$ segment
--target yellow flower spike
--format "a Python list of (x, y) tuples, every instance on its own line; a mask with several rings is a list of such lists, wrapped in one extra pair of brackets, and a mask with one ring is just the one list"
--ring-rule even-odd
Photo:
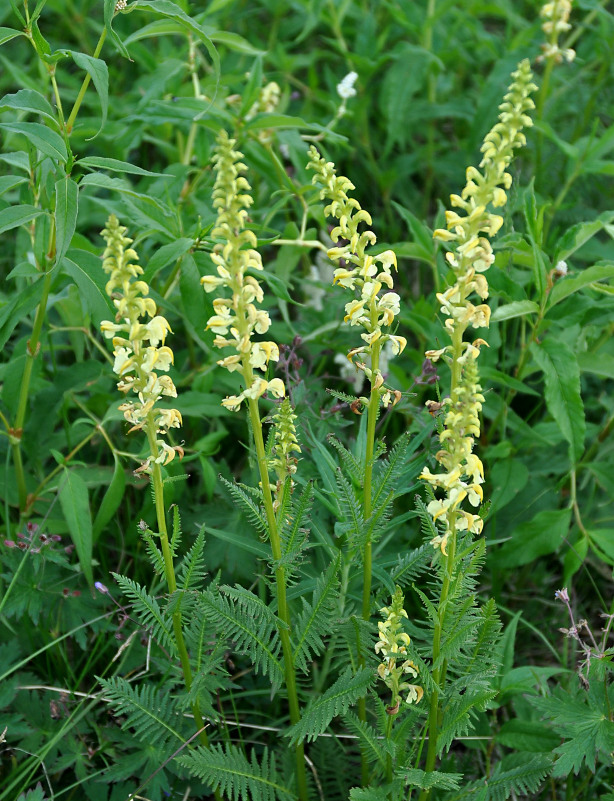
[[(127, 229), (120, 225), (116, 217), (111, 215), (102, 234), (106, 241), (102, 264), (104, 271), (111, 276), (107, 284), (107, 291), (113, 298), (118, 311), (117, 322), (102, 321), (101, 330), (107, 338), (113, 337), (114, 371), (121, 379), (117, 385), (119, 390), (125, 393), (131, 390), (137, 395), (137, 400), (121, 404), (119, 408), (134, 430), (146, 429), (152, 452), (139, 471), (149, 473), (151, 464), (167, 464), (175, 457), (175, 450), (161, 439), (156, 439), (155, 434), (164, 434), (171, 428), (179, 428), (182, 424), (181, 414), (176, 409), (156, 409), (155, 405), (161, 396), (177, 397), (177, 392), (170, 376), (159, 376), (154, 370), (167, 372), (174, 361), (173, 351), (164, 343), (171, 328), (165, 317), (157, 314), (154, 300), (145, 297), (149, 292), (148, 284), (137, 277), (144, 271), (135, 263), (139, 257), (129, 245), (133, 242), (126, 235)], [(148, 322), (142, 323), (142, 317), (150, 318)], [(116, 336), (119, 332), (125, 336)]]
[(360, 336), (368, 343), (367, 349), (354, 349), (349, 353), (366, 352), (371, 356), (375, 353), (378, 360), (381, 346), (384, 341), (382, 328), (391, 326), (399, 312), (399, 296), (392, 292), (379, 294), (384, 284), (388, 290), (394, 288), (391, 273), (392, 268), (397, 269), (397, 257), (393, 250), (388, 250), (376, 255), (367, 254), (366, 248), (376, 243), (376, 235), (370, 229), (359, 231), (359, 226), (372, 224), (371, 215), (361, 207), (357, 200), (348, 196), (348, 192), (354, 190), (354, 185), (345, 177), (336, 175), (334, 164), (323, 159), (313, 145), (309, 150), (310, 160), (307, 167), (314, 171), (313, 183), (321, 187), (320, 197), (330, 201), (324, 210), (326, 215), (336, 218), (339, 223), (331, 232), (332, 241), (343, 238), (350, 242), (344, 246), (336, 245), (328, 250), (330, 260), (338, 262), (342, 259), (347, 263), (335, 270), (333, 283), (338, 284), (352, 291), (358, 291), (359, 296), (345, 305), (345, 322), (363, 327), (367, 333)]
[[(383, 621), (378, 622), (379, 639), (375, 645), (375, 653), (381, 656), (382, 661), (378, 666), (378, 675), (391, 691), (392, 697), (388, 710), (398, 709), (402, 701), (401, 693), (413, 686), (403, 681), (404, 675), (410, 673), (414, 678), (418, 677), (419, 671), (417, 665), (411, 660), (405, 660), (401, 664), (397, 664), (397, 657), (401, 655), (405, 656), (411, 643), (409, 635), (402, 631), (402, 618), (408, 618), (407, 614), (403, 607), (403, 594), (401, 588), (397, 586), (390, 605), (380, 609), (380, 614), (384, 617)], [(423, 692), (421, 687), (415, 687), (415, 697), (413, 702), (419, 702)], [(409, 704), (413, 701), (405, 700)]]
[(467, 327), (489, 327), (490, 309), (486, 304), (474, 305), (468, 297), (474, 292), (483, 300), (488, 297), (488, 284), (484, 275), (495, 259), (488, 237), (494, 236), (503, 225), (503, 218), (489, 210), (506, 204), (512, 177), (507, 170), (515, 151), (526, 143), (522, 129), (533, 124), (527, 113), (535, 106), (529, 95), (535, 90), (528, 60), (524, 60), (512, 75), (513, 81), (500, 106), (499, 119), (485, 138), (481, 149), (482, 159), (478, 168), (471, 166), (466, 170), (466, 184), (460, 194), (451, 195), (451, 205), (457, 210), (446, 210), (446, 229), (436, 229), (433, 237), (446, 243), (452, 248), (445, 257), (454, 274), (455, 283), (437, 296), (452, 344), (438, 350), (428, 350), (426, 355), (433, 363), (444, 357), (452, 366), (452, 383), (450, 396), (444, 405), (446, 412), (443, 427), (439, 435), (441, 449), (436, 458), (446, 472), (433, 473), (426, 467), (420, 477), (433, 487), (445, 490), (445, 498), (430, 501), (427, 508), (434, 521), (440, 520), (444, 533), (435, 536), (430, 543), (445, 556), (455, 547), (454, 535), (458, 531), (481, 532), (483, 524), (479, 516), (463, 510), (460, 505), (465, 500), (475, 508), (483, 501), (483, 465), (472, 452), (474, 441), (480, 434), (479, 414), (483, 401), (476, 360), (483, 340), (478, 339), (472, 344), (462, 340)]

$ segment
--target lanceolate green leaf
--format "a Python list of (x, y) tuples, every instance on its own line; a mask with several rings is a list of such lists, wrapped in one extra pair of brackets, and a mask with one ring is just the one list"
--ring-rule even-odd
[(5, 27), (0, 27), (0, 46), (5, 43), (19, 36), (23, 36), (25, 34), (21, 31), (20, 31)]
[(608, 261), (604, 261), (582, 270), (579, 274), (571, 276), (567, 276), (558, 280), (551, 292), (549, 298), (549, 306), (552, 307), (563, 300), (570, 295), (596, 282), (606, 280), (614, 277), (614, 262)]
[(108, 86), (109, 80), (107, 64), (101, 59), (93, 57), (84, 53), (75, 51), (69, 51), (75, 63), (89, 74), (95, 87), (100, 99), (102, 114), (99, 132), (102, 130), (106, 122), (108, 107)]
[(63, 260), (62, 269), (72, 277), (82, 294), (89, 312), (97, 325), (104, 319), (114, 319), (115, 311), (105, 291), (106, 278), (101, 266), (100, 259), (87, 251), (71, 248)]
[(78, 209), (78, 196), (79, 190), (77, 184), (68, 176), (57, 181), (55, 186), (56, 202), (55, 216), (56, 226), (56, 264), (60, 263), (69, 247), (76, 228)]
[(57, 120), (50, 104), (44, 96), (37, 91), (30, 89), (22, 89), (13, 94), (6, 94), (0, 101), (0, 110), (7, 109), (13, 109), (43, 116), (50, 121), (57, 127)]
[(25, 136), (30, 143), (45, 155), (50, 157), (55, 160), (66, 162), (68, 157), (66, 145), (64, 141), (60, 135), (46, 126), (40, 123), (30, 122), (15, 122), (13, 123), (1, 123), (0, 127), (12, 132)]
[(197, 23), (193, 18), (189, 16), (177, 5), (169, 0), (136, 0), (129, 8), (130, 11), (140, 8), (149, 8), (154, 12), (179, 22), (183, 25), (186, 30), (194, 34), (203, 43), (209, 54), (214, 67), (216, 82), (219, 81), (220, 71), (220, 64), (219, 55), (214, 45), (202, 26)]
[(90, 168), (95, 170), (102, 169), (114, 172), (127, 173), (144, 176), (172, 178), (172, 176), (157, 172), (153, 172), (136, 165), (118, 159), (105, 157), (89, 156), (76, 161), (76, 165), (82, 167)]
[(27, 224), (40, 215), (44, 213), (41, 209), (35, 207), (27, 204), (21, 204), (23, 205), (11, 206), (0, 211), (0, 235), (8, 230)]
[(580, 374), (576, 355), (564, 342), (547, 337), (540, 344), (532, 343), (531, 351), (539, 367), (543, 370), (545, 378), (545, 396), (548, 409), (557, 423), (570, 447), (570, 458), (573, 463), (577, 462), (582, 455), (586, 428), (584, 410), (580, 389)]
[(60, 488), (59, 495), (60, 504), (84, 574), (89, 584), (93, 585), (92, 560), (92, 523), (87, 486), (84, 480), (73, 471), (65, 468), (65, 476)]
[(491, 322), (499, 322), (517, 317), (523, 316), (530, 314), (536, 313), (540, 310), (538, 304), (530, 300), (524, 300), (522, 301), (515, 301), (498, 307), (491, 316)]
[(111, 519), (118, 508), (123, 498), (126, 482), (126, 478), (124, 470), (118, 457), (114, 455), (115, 464), (113, 477), (107, 489), (98, 509), (93, 525), (93, 540), (96, 541), (104, 528)]

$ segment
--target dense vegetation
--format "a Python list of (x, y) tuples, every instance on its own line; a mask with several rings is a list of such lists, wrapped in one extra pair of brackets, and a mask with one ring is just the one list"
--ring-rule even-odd
[(0, 801), (172, 799), (307, 799), (366, 801), (540, 798), (614, 801), (613, 567), (614, 563), (614, 15), (607, 1), (439, 0), (133, 0), (12, 0), (0, 6), (0, 311), (0, 511)]

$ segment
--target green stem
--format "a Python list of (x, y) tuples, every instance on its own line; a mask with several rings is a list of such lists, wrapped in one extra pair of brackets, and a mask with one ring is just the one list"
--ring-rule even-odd
[[(249, 411), (255, 446), (273, 559), (277, 564), (275, 571), (275, 578), (279, 617), (285, 626), (278, 628), (282, 645), (290, 719), (292, 724), (298, 723), (301, 717), (297, 691), (294, 661), (290, 637), (291, 619), (287, 599), (285, 568), (280, 564), (282, 553), (281, 541), (274, 509), (261, 422), (257, 400), (249, 398)], [(308, 801), (308, 793), (303, 743), (298, 743), (295, 749), (299, 798), (303, 801)], [(254, 382), (251, 368), (247, 362), (244, 366), (244, 378), (248, 388)]]
[[(433, 678), (435, 685), (430, 701), (428, 724), (429, 737), (425, 767), (427, 773), (434, 771), (437, 754), (437, 744), (440, 722), (439, 695), (445, 679), (445, 666), (443, 662), (434, 672)], [(440, 659), (441, 639), (445, 617), (451, 577), (455, 555), (456, 537), (453, 533), (448, 542), (448, 553), (446, 561), (446, 569), (438, 609), (438, 617), (434, 627), (433, 648), (433, 665)], [(424, 789), (419, 797), (419, 801), (426, 801), (430, 793), (430, 789)]]
[[(437, 756), (437, 746), (440, 724), (440, 710), (439, 699), (445, 680), (447, 665), (445, 661), (439, 664), (441, 652), (441, 641), (447, 610), (449, 592), (455, 559), (456, 545), (456, 521), (457, 513), (452, 511), (447, 522), (447, 526), (451, 534), (447, 544), (447, 554), (445, 564), (445, 569), (438, 607), (437, 619), (434, 626), (432, 656), (434, 689), (431, 695), (428, 720), (428, 745), (425, 766), (425, 770), (428, 774), (434, 770)], [(452, 355), (450, 396), (452, 397), (461, 380), (462, 366), (459, 359), (462, 354), (462, 347), (464, 328), (461, 324), (457, 324), (452, 335)], [(419, 801), (427, 801), (431, 789), (424, 789), (420, 795)], [(464, 304), (464, 297), (462, 292), (460, 302)]]
[[(169, 543), (164, 500), (164, 491), (160, 464), (154, 461), (152, 469), (152, 480), (157, 520), (167, 586), (170, 594), (175, 593), (177, 586), (173, 561), (173, 557)], [(192, 672), (188, 654), (183, 635), (181, 613), (179, 609), (172, 614), (174, 634), (182, 668), (186, 690), (190, 692), (192, 685)], [(199, 737), (203, 745), (208, 748), (209, 742), (198, 700), (190, 704), (197, 729), (201, 731)], [(146, 432), (152, 457), (155, 461), (159, 453), (156, 438), (156, 426), (152, 412), (147, 416), (147, 427)], [(221, 796), (216, 789), (215, 794), (216, 801), (221, 801)]]
[[(390, 743), (394, 719), (397, 715), (387, 713), (386, 727), (385, 732), (385, 741), (388, 746)], [(386, 779), (387, 783), (391, 783), (393, 779), (392, 755), (389, 750), (386, 759)]]
[[(424, 203), (424, 215), (428, 216), (434, 180), (434, 171), (436, 131), (435, 121), (432, 117), (428, 123), (426, 149), (426, 175), (423, 195)], [(428, 53), (432, 53), (433, 41), (433, 28), (436, 0), (428, 0), (424, 30), (423, 47)], [(437, 78), (433, 70), (433, 61), (428, 64), (427, 87), (427, 99), (429, 104), (432, 108), (436, 102)]]
[(42, 295), (36, 313), (31, 337), (26, 346), (26, 358), (21, 382), (16, 415), (14, 424), (10, 433), (14, 464), (18, 489), (19, 506), (20, 510), (24, 510), (27, 499), (27, 492), (21, 450), (21, 442), (28, 403), (29, 390), (34, 362), (40, 347), (40, 338), (52, 280), (50, 270), (44, 274)]
[[(66, 134), (70, 137), (74, 123), (83, 100), (91, 79), (89, 73), (88, 73), (84, 79), (66, 124)], [(107, 35), (107, 30), (104, 26), (93, 54), (93, 58), (98, 58)]]

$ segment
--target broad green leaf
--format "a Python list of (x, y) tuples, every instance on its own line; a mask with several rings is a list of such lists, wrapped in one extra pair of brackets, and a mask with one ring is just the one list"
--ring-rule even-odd
[(529, 300), (524, 300), (513, 302), (499, 306), (491, 315), (491, 322), (498, 322), (522, 316), (539, 312), (539, 307), (536, 302)]
[(537, 721), (513, 719), (504, 723), (495, 738), (496, 742), (504, 746), (515, 749), (517, 751), (550, 753), (560, 742), (560, 738), (552, 729)]
[(159, 248), (150, 259), (144, 271), (143, 279), (149, 284), (159, 271), (171, 263), (176, 261), (182, 256), (189, 251), (194, 244), (194, 240), (189, 238), (184, 237), (170, 243)]
[(108, 280), (102, 269), (100, 258), (87, 251), (76, 249), (70, 249), (64, 258), (62, 264), (63, 270), (72, 277), (80, 291), (95, 324), (99, 325), (102, 320), (106, 319), (113, 320), (115, 316), (115, 310), (105, 291), (105, 286)]
[(503, 372), (487, 366), (480, 366), (480, 376), (489, 383), (500, 385), (512, 389), (518, 393), (534, 395), (539, 397), (541, 395), (525, 383)]
[(553, 553), (559, 548), (568, 533), (571, 516), (571, 509), (551, 510), (539, 512), (532, 520), (522, 523), (513, 530), (510, 536), (510, 540), (504, 544), (500, 550), (491, 550), (491, 560), (500, 568), (511, 568), (527, 564), (541, 556)]
[(99, 97), (101, 105), (101, 122), (98, 134), (103, 129), (106, 122), (108, 107), (108, 86), (109, 78), (107, 64), (101, 59), (92, 57), (84, 53), (73, 51), (68, 51), (77, 65), (88, 73), (91, 78)]
[(406, 223), (414, 239), (414, 243), (420, 247), (423, 253), (423, 258), (432, 264), (434, 258), (435, 244), (432, 235), (432, 231), (428, 228), (424, 222), (417, 217), (410, 211), (397, 202), (393, 201), (392, 205)]
[(0, 211), (0, 235), (8, 230), (27, 224), (37, 217), (43, 214), (43, 210), (27, 204), (17, 206), (11, 206)]
[(529, 476), (529, 472), (525, 464), (518, 459), (508, 458), (496, 462), (491, 471), (492, 489), (490, 515), (503, 508), (514, 499), (517, 494), (526, 486)]
[(608, 279), (614, 277), (614, 262), (604, 261), (596, 264), (583, 270), (577, 275), (567, 276), (560, 278), (553, 287), (549, 297), (549, 307), (552, 307), (570, 295), (596, 282)]
[(260, 113), (244, 124), (244, 130), (251, 130), (284, 129), (305, 129), (310, 130), (321, 129), (321, 126), (307, 122), (299, 117), (282, 114), (272, 113)]
[(6, 175), (0, 177), (0, 197), (2, 195), (23, 183), (27, 180), (26, 178), (21, 176)]
[(13, 109), (43, 116), (54, 124), (55, 128), (59, 126), (53, 110), (50, 104), (43, 95), (36, 91), (31, 89), (22, 89), (13, 94), (6, 94), (0, 101), (0, 111), (6, 109)]
[(70, 535), (75, 546), (82, 570), (89, 584), (93, 585), (92, 560), (92, 523), (87, 486), (81, 477), (74, 472), (64, 467), (64, 480), (61, 485), (59, 493), (60, 504), (67, 524)]
[(203, 301), (204, 291), (200, 282), (200, 275), (193, 257), (191, 254), (186, 254), (182, 260), (179, 280), (182, 305), (186, 317), (199, 333), (206, 329), (208, 316), (207, 309)]
[(125, 46), (113, 28), (112, 23), (115, 11), (117, 0), (104, 0), (104, 24), (108, 33), (115, 44), (119, 51), (125, 58), (130, 59), (129, 54)]
[(21, 277), (32, 278), (37, 278), (41, 277), (41, 273), (34, 265), (29, 262), (22, 262), (15, 267), (7, 276), (7, 280), (13, 278)]
[(172, 178), (174, 177), (163, 173), (153, 172), (133, 164), (112, 158), (100, 157), (91, 156), (80, 159), (75, 162), (77, 166), (89, 168), (96, 170), (103, 169), (114, 172), (134, 174), (144, 176)]
[(262, 86), (263, 69), (262, 64), (262, 58), (258, 57), (254, 61), (252, 65), (247, 83), (243, 91), (240, 113), (241, 118), (246, 116), (253, 104), (257, 102)]
[(591, 545), (595, 551), (599, 556), (610, 564), (614, 564), (614, 528), (607, 529), (602, 528), (589, 530), (588, 533)]
[(20, 31), (5, 27), (0, 27), (0, 46), (5, 43), (19, 36), (26, 35), (21, 31)]
[(605, 378), (610, 378), (614, 379), (614, 356), (604, 353), (592, 353), (587, 352), (578, 354), (578, 364), (581, 371), (601, 376)]
[(543, 370), (545, 378), (545, 398), (548, 409), (570, 446), (570, 459), (574, 464), (582, 457), (586, 429), (584, 408), (580, 390), (580, 372), (576, 355), (564, 342), (547, 337), (540, 344), (531, 343), (531, 352), (538, 366)]
[(56, 198), (55, 218), (56, 222), (56, 264), (61, 262), (69, 247), (76, 228), (78, 209), (78, 196), (79, 190), (75, 181), (67, 177), (57, 181), (55, 186)]
[(575, 542), (570, 544), (563, 561), (563, 579), (562, 586), (568, 587), (573, 577), (581, 567), (585, 560), (588, 552), (589, 538), (581, 533), (579, 539)]
[(577, 224), (569, 228), (557, 243), (554, 260), (556, 262), (567, 259), (573, 253), (580, 248), (614, 219), (614, 211), (606, 211), (601, 214), (594, 220)]
[(179, 22), (189, 31), (194, 34), (205, 46), (209, 54), (214, 67), (216, 82), (216, 93), (220, 74), (220, 66), (219, 55), (214, 45), (202, 26), (189, 16), (177, 5), (169, 0), (136, 0), (126, 11), (132, 11), (139, 8), (145, 8)]
[(0, 127), (12, 132), (25, 136), (29, 142), (42, 153), (57, 161), (67, 162), (68, 155), (65, 142), (59, 134), (40, 123), (30, 122), (14, 123), (0, 123)]
[[(162, 19), (144, 26), (129, 36), (124, 42), (127, 47), (132, 43), (143, 39), (165, 35), (186, 35), (186, 27), (184, 23), (171, 19)], [(260, 50), (251, 45), (247, 40), (238, 34), (231, 32), (218, 30), (212, 27), (201, 25), (201, 30), (214, 42), (220, 43), (237, 52), (254, 56), (263, 55), (265, 51)]]
[(126, 476), (118, 457), (114, 453), (114, 459), (115, 465), (113, 477), (102, 500), (97, 512), (94, 520), (92, 534), (94, 544), (109, 521), (110, 521), (120, 505), (123, 498), (126, 482)]
[(26, 288), (23, 292), (15, 293), (11, 299), (0, 310), (0, 349), (4, 347), (16, 326), (37, 306), (42, 295), (43, 281), (36, 281)]
[(136, 191), (130, 185), (126, 179), (114, 178), (103, 173), (91, 173), (84, 175), (80, 182), (80, 187), (87, 187), (92, 186), (118, 192), (138, 199), (148, 205), (154, 206), (166, 215), (170, 214), (167, 206), (161, 202), (150, 196)]

